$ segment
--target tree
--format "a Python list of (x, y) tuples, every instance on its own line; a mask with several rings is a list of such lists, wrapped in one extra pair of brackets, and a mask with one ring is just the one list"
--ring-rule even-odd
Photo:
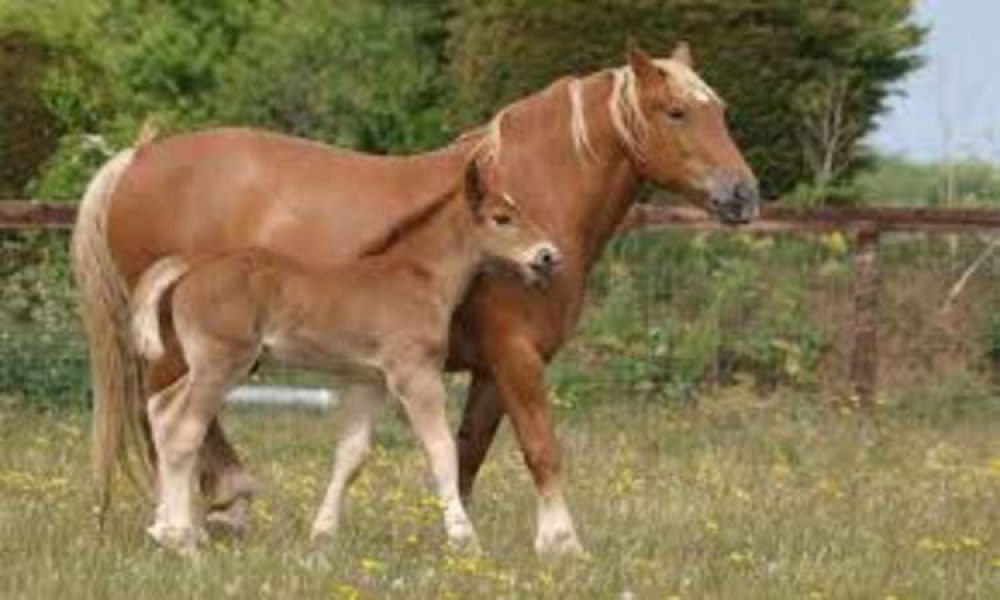
[(4, 125), (0, 130), (0, 197), (20, 197), (26, 185), (57, 146), (60, 132), (58, 121), (45, 105), (41, 93), (41, 78), (47, 63), (51, 60), (51, 49), (42, 39), (20, 31), (0, 32), (0, 89), (5, 90), (0, 96), (0, 120)]
[(441, 59), (443, 45), (442, 4), (437, 2), (398, 3), (387, 0), (342, 0), (334, 5), (325, 0), (308, 0), (279, 8), (281, 17), (260, 10), (257, 25), (227, 64), (215, 112), (224, 121), (254, 124), (371, 152), (405, 152), (440, 145), (451, 135), (443, 123), (444, 86)]

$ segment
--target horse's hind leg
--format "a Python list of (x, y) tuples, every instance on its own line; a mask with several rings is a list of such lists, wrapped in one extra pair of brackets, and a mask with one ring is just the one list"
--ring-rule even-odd
[(504, 415), (504, 411), (499, 399), (495, 382), (488, 376), (475, 374), (470, 385), (460, 427), (458, 432), (459, 488), (464, 502), (468, 508), (475, 479), (486, 457)]
[(312, 528), (312, 539), (335, 534), (338, 525), (343, 496), (347, 488), (356, 476), (370, 452), (371, 438), (373, 423), (381, 411), (385, 398), (385, 387), (376, 383), (352, 383), (343, 390), (343, 401), (340, 411), (340, 434), (330, 482)]
[(256, 482), (226, 437), (218, 418), (214, 417), (211, 421), (201, 450), (199, 463), (201, 479), (201, 490), (205, 497), (209, 507), (206, 519), (213, 531), (226, 530), (236, 534), (242, 534), (246, 527), (247, 514), (252, 497), (256, 490)]
[(439, 498), (444, 506), (446, 531), (450, 541), (456, 544), (476, 548), (478, 544), (474, 530), (461, 501), (458, 489), (457, 455), (456, 446), (448, 425), (445, 409), (446, 394), (439, 371), (431, 367), (423, 368), (407, 366), (405, 373), (392, 373), (389, 378), (389, 388), (403, 405), (415, 432), (423, 445), (436, 481)]

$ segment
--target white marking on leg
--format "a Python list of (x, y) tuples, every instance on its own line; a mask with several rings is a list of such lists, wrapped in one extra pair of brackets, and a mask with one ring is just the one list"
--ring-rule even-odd
[(435, 478), (438, 495), (444, 509), (444, 523), (449, 540), (456, 545), (478, 550), (477, 537), (460, 498), (458, 487), (458, 473), (457, 448), (449, 428), (444, 408), (446, 396), (439, 374), (432, 370), (413, 374), (403, 388), (392, 385), (393, 392), (403, 404), (416, 434), (422, 443)]
[(160, 460), (158, 466), (160, 498), (160, 505), (157, 510), (157, 522), (147, 531), (158, 542), (183, 554), (194, 554), (198, 543), (204, 536), (195, 522), (193, 500), (197, 489), (196, 472), (198, 452), (207, 430), (207, 421), (202, 414), (190, 410), (192, 404), (201, 400), (194, 397), (194, 392), (211, 390), (195, 390), (190, 376), (184, 376), (166, 389), (152, 398), (148, 407), (153, 440)]
[(561, 493), (558, 492), (546, 495), (538, 495), (538, 528), (535, 543), (535, 550), (540, 554), (557, 554), (578, 553), (582, 552), (582, 547), (579, 541), (568, 509)]

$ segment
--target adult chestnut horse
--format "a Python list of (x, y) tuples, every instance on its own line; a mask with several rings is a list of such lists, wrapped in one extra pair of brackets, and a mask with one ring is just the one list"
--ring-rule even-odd
[[(523, 213), (546, 229), (565, 257), (561, 273), (543, 295), (499, 278), (480, 278), (453, 321), (449, 367), (473, 372), (470, 392), (459, 436), (461, 488), (467, 494), (503, 414), (509, 416), (539, 493), (536, 550), (559, 552), (580, 548), (562, 492), (559, 455), (543, 378), (545, 364), (567, 338), (580, 314), (586, 277), (645, 179), (684, 193), (729, 222), (746, 222), (758, 214), (757, 180), (728, 134), (722, 100), (694, 71), (689, 50), (681, 44), (669, 59), (653, 59), (637, 47), (629, 50), (628, 65), (578, 78), (566, 78), (501, 110), (489, 125), (438, 151), (409, 157), (374, 157), (271, 134), (241, 130), (212, 130), (173, 138), (116, 156), (93, 180), (81, 206), (74, 242), (74, 261), (91, 352), (96, 414), (98, 484), (106, 500), (113, 464), (130, 456), (129, 448), (150, 448), (141, 398), (177, 379), (186, 369), (174, 344), (158, 362), (142, 365), (128, 334), (128, 295), (142, 273), (159, 258), (174, 253), (190, 261), (240, 248), (261, 248), (316, 268), (346, 262), (382, 247), (398, 227), (433, 201), (457, 178), (472, 151), (485, 151), (491, 159), (490, 187), (523, 199)], [(217, 520), (239, 519), (252, 490), (252, 480), (214, 421), (201, 456), (202, 488)]]

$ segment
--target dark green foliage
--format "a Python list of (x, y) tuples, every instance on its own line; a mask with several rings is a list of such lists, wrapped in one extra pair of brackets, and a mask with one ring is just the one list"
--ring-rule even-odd
[(74, 312), (67, 256), (67, 237), (61, 233), (9, 233), (0, 233), (0, 369), (0, 397), (16, 398), (37, 406), (85, 406), (87, 401), (87, 368), (83, 337), (79, 331)]
[(3, 125), (0, 129), (0, 198), (22, 197), (26, 185), (36, 174), (44, 162), (56, 148), (60, 133), (58, 121), (46, 105), (42, 96), (41, 84), (45, 68), (52, 62), (53, 49), (40, 37), (26, 32), (0, 29), (0, 91), (0, 121)]
[(258, 12), (252, 33), (227, 62), (222, 88), (213, 108), (222, 121), (254, 124), (362, 150), (374, 152), (403, 152), (443, 145), (450, 136), (444, 128), (442, 107), (446, 96), (440, 62), (443, 28), (438, 3), (401, 3), (384, 0), (344, 0), (332, 11), (327, 0), (309, 0)]

